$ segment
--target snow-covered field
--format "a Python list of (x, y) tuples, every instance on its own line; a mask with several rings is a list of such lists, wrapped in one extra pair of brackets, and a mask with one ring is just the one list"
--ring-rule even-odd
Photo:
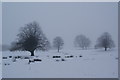
[[(29, 65), (28, 61), (29, 63), (29, 59), (23, 59), (19, 58), (14, 62), (13, 63), (13, 58), (9, 58), (9, 56), (13, 56), (11, 57), (18, 56), (30, 56), (30, 53), (28, 52), (14, 52), (4, 51), (2, 54), (3, 57), (7, 57), (7, 59), (1, 59), (3, 60), (2, 65), (2, 77), (5, 78), (118, 78), (118, 53), (117, 49), (110, 50), (108, 51), (98, 50), (92, 49), (94, 50), (61, 50), (60, 54), (59, 52), (58, 54), (56, 50), (51, 50), (47, 52), (43, 52), (39, 51), (35, 52), (35, 57), (33, 57), (31, 58), (41, 59), (42, 61), (31, 62)], [(53, 56), (59, 56), (62, 58), (53, 58)], [(70, 56), (68, 57), (70, 58), (66, 57), (66, 56)], [(73, 56), (73, 57), (69, 57), (71, 56)]]

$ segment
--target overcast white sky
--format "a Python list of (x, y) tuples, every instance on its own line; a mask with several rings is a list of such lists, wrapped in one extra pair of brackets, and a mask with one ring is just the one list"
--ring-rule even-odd
[(96, 41), (97, 38), (104, 32), (109, 32), (112, 36), (112, 37), (115, 42), (117, 46), (118, 42), (118, 3), (116, 2), (106, 3), (108, 2), (100, 3), (94, 2), (88, 3), (90, 2), (86, 3), (81, 2), (79, 3), (56, 3), (50, 2), (52, 3), (41, 3), (43, 2), (35, 3), (28, 3), (30, 2), (24, 3), (14, 3), (10, 2), (12, 3), (3, 3), (3, 8), (2, 6), (3, 12), (3, 19), (2, 38), (3, 44), (8, 44), (8, 45), (17, 38), (16, 36), (19, 32), (20, 27), (22, 27), (26, 24), (33, 21), (37, 21), (40, 25), (47, 38), (52, 42), (53, 38), (57, 37), (55, 36), (60, 36), (64, 39), (65, 43), (65, 47), (63, 48), (71, 48), (74, 46), (73, 43), (75, 37), (80, 34), (83, 34), (90, 38), (92, 42), (92, 45), (94, 45)]

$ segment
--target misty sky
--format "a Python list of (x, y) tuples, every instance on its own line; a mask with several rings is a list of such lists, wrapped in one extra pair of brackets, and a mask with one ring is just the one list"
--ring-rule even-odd
[(16, 36), (19, 32), (20, 27), (24, 27), (25, 24), (35, 21), (37, 21), (40, 25), (47, 38), (52, 42), (54, 37), (59, 36), (61, 36), (63, 39), (65, 43), (64, 49), (65, 48), (71, 48), (74, 46), (73, 43), (75, 37), (80, 34), (83, 34), (90, 38), (91, 41), (93, 46), (96, 42), (96, 40), (102, 33), (107, 32), (109, 32), (112, 36), (112, 37), (115, 42), (117, 46), (118, 42), (118, 3), (112, 2), (106, 3), (108, 2), (102, 3), (95, 3), (97, 2), (85, 3), (81, 2), (77, 3), (64, 3), (52, 3), (54, 2), (46, 3), (39, 2), (37, 3), (29, 3), (31, 2), (23, 3), (15, 3), (10, 2), (12, 3), (3, 3), (2, 5), (3, 15), (3, 19), (2, 36), (2, 40), (3, 44), (8, 44), (8, 45), (17, 38)]

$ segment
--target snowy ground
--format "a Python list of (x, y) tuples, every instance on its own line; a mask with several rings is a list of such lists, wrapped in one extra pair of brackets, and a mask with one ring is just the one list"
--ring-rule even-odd
[[(56, 52), (56, 50), (52, 50), (47, 52), (39, 52), (41, 51), (35, 52), (35, 56), (37, 56), (33, 58), (41, 59), (43, 61), (38, 61), (28, 64), (28, 59), (16, 59), (16, 62), (13, 62), (13, 59), (8, 57), (12, 55), (12, 57), (15, 56), (28, 56), (30, 55), (29, 52), (11, 52), (7, 51), (3, 52), (3, 57), (7, 57), (7, 59), (3, 59), (2, 68), (2, 77), (5, 78), (118, 78), (118, 52), (116, 49), (112, 50), (106, 52), (102, 50), (96, 50), (92, 49), (94, 50), (64, 50), (59, 53)], [(54, 58), (52, 57), (57, 55), (62, 57), (58, 59)], [(69, 55), (73, 55), (73, 57), (67, 58), (64, 57)], [(66, 61), (62, 61), (63, 58)], [(81, 56), (83, 57), (80, 57)]]

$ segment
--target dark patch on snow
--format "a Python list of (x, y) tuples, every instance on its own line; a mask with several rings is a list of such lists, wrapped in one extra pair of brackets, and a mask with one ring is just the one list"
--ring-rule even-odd
[(34, 61), (43, 61), (40, 59), (34, 59)]
[(24, 57), (24, 59), (31, 59), (28, 57)]
[(7, 59), (7, 57), (3, 57), (3, 59)]
[(71, 55), (66, 55), (65, 58), (73, 58), (75, 56)]
[(61, 61), (65, 61), (65, 59), (61, 59)]
[(61, 60), (56, 59), (57, 62)]
[(53, 56), (53, 58), (61, 58), (61, 56)]
[(12, 58), (12, 56), (9, 56), (9, 58)]
[(81, 54), (79, 57), (83, 57)]
[(4, 63), (5, 67), (7, 65), (10, 65), (10, 63)]

